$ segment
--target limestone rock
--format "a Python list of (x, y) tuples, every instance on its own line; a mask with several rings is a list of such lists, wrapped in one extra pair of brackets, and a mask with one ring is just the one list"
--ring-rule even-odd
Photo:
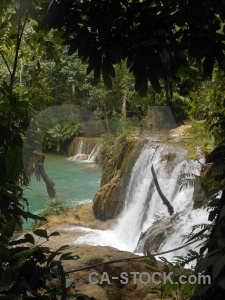
[(133, 137), (128, 138), (121, 137), (117, 141), (113, 146), (111, 151), (108, 155), (106, 159), (103, 164), (103, 172), (100, 190), (96, 194), (93, 201), (93, 210), (95, 217), (103, 221), (108, 219), (115, 218), (122, 210), (125, 196), (124, 194), (130, 178), (130, 173), (135, 162), (141, 151), (146, 140), (141, 139)]
[(134, 252), (137, 253), (142, 253), (147, 254), (147, 251), (150, 251), (151, 253), (155, 253), (159, 252), (159, 249), (166, 237), (171, 235), (174, 230), (174, 226), (178, 220), (180, 216), (179, 214), (175, 214), (173, 215), (168, 217), (164, 217), (161, 219), (155, 221), (148, 230), (141, 234), (140, 238), (139, 239), (138, 244)]
[(93, 169), (97, 170), (101, 168), (96, 164), (88, 164), (84, 166), (84, 169), (89, 170), (93, 170)]

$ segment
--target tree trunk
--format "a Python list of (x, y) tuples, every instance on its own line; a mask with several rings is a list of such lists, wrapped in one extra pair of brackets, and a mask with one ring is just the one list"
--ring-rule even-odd
[(171, 216), (174, 212), (173, 206), (170, 204), (169, 200), (165, 197), (160, 188), (157, 178), (153, 165), (152, 164), (151, 170), (153, 177), (154, 182), (157, 190), (163, 202), (163, 204), (167, 206), (168, 211)]
[(106, 107), (104, 104), (104, 111), (106, 124), (108, 132), (110, 132), (109, 124), (107, 114)]
[(75, 95), (76, 97), (76, 92), (74, 82), (72, 85), (72, 100), (74, 101), (72, 101), (75, 105), (76, 103), (76, 99)]
[(47, 174), (44, 168), (44, 164), (43, 163), (39, 163), (39, 172), (46, 185), (47, 191), (50, 198), (54, 198), (57, 197), (55, 187), (54, 189), (55, 184)]
[(125, 118), (126, 118), (126, 108), (127, 94), (127, 89), (124, 91), (123, 100), (121, 112), (121, 116)]
[(21, 58), (21, 67), (19, 72), (20, 76), (20, 84), (22, 87), (23, 81), (22, 83), (22, 79), (23, 65), (23, 61)]

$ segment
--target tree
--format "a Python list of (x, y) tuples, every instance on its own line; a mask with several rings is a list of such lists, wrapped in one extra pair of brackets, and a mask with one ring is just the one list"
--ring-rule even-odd
[[(72, 253), (63, 253), (67, 246), (61, 247), (55, 251), (41, 245), (36, 245), (34, 235), (26, 233), (24, 237), (17, 240), (13, 240), (13, 235), (16, 229), (17, 224), (21, 221), (21, 217), (39, 220), (44, 219), (34, 215), (28, 211), (28, 201), (23, 196), (23, 190), (20, 186), (27, 184), (29, 177), (29, 172), (25, 172), (25, 168), (23, 164), (23, 150), (24, 134), (28, 125), (31, 108), (29, 101), (30, 97), (26, 90), (21, 89), (22, 81), (22, 63), (19, 67), (19, 63), (22, 54), (22, 50), (21, 46), (23, 42), (25, 27), (29, 22), (32, 15), (38, 8), (33, 1), (0, 1), (0, 54), (4, 67), (1, 66), (1, 71), (6, 71), (0, 82), (0, 128), (1, 132), (0, 143), (0, 299), (57, 299), (60, 295), (63, 300), (70, 296), (77, 297), (77, 293), (69, 296), (67, 288), (72, 285), (73, 279), (66, 276), (61, 261), (67, 259), (77, 259), (80, 257), (71, 255)], [(31, 157), (30, 171), (42, 176), (47, 180), (43, 167), (40, 163), (42, 159), (41, 155), (33, 153)], [(54, 232), (48, 234), (46, 230), (38, 229), (32, 233), (39, 239), (43, 237), (46, 242), (52, 236), (56, 236), (60, 233)], [(52, 281), (57, 282), (59, 288), (50, 286)], [(60, 256), (59, 260), (55, 259), (56, 256)], [(53, 186), (51, 186), (51, 193), (53, 190)], [(32, 245), (28, 247), (28, 242)], [(91, 298), (83, 296), (87, 299)]]
[(164, 1), (104, 1), (100, 3), (96, 0), (86, 1), (53, 1), (50, 6), (46, 18), (42, 21), (41, 25), (60, 29), (64, 31), (63, 35), (65, 43), (69, 45), (69, 56), (77, 51), (80, 58), (88, 63), (87, 74), (94, 70), (95, 80), (99, 81), (101, 73), (107, 86), (111, 86), (111, 79), (115, 74), (113, 65), (127, 58), (127, 67), (135, 75), (135, 89), (142, 95), (147, 92), (148, 80), (158, 93), (161, 89), (159, 79), (163, 80), (168, 93), (171, 91), (171, 84), (179, 80), (181, 73), (189, 75), (193, 73), (190, 67), (194, 58), (202, 69), (202, 74), (205, 78), (211, 75), (214, 63), (217, 59), (220, 66), (224, 68), (224, 35), (222, 34), (225, 6), (222, 0), (215, 2), (208, 0), (203, 2), (199, 1), (185, 1), (181, 2), (176, 0)]

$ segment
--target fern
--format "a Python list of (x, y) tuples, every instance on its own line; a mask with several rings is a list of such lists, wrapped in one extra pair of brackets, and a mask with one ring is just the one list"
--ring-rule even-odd
[(197, 174), (189, 173), (184, 173), (179, 176), (178, 183), (180, 186), (180, 192), (182, 188), (193, 187), (197, 184), (195, 183), (200, 183), (201, 181), (200, 176), (195, 175)]

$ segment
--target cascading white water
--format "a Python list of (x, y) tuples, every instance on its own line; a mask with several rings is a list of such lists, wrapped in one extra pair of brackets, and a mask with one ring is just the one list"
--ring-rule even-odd
[(95, 162), (97, 156), (100, 150), (101, 146), (97, 144), (92, 150), (89, 156), (88, 157), (87, 161), (90, 162)]
[[(158, 251), (159, 252), (164, 252), (175, 248), (180, 246), (180, 245), (184, 244), (183, 237), (190, 233), (192, 230), (192, 226), (199, 224), (205, 224), (209, 223), (208, 218), (208, 214), (206, 210), (200, 209), (196, 209), (191, 211), (182, 213), (178, 216), (178, 220), (174, 226), (173, 229), (173, 233), (165, 239), (165, 240), (161, 245)], [(168, 260), (172, 260), (174, 256), (182, 256), (186, 254), (189, 249), (196, 250), (196, 246), (197, 248), (201, 242), (197, 241), (195, 243), (191, 245), (184, 248), (179, 249), (174, 252), (171, 252), (165, 255)], [(197, 233), (200, 229), (194, 232)], [(191, 265), (188, 266), (191, 267)]]
[[(141, 232), (144, 232), (151, 224), (154, 220), (155, 215), (163, 212), (164, 216), (169, 215), (167, 208), (163, 203), (155, 187), (151, 171), (152, 164), (155, 170), (160, 187), (163, 193), (173, 206), (175, 212), (187, 211), (191, 211), (193, 206), (192, 196), (193, 192), (193, 188), (184, 188), (179, 193), (178, 178), (183, 173), (197, 173), (200, 169), (200, 164), (192, 160), (188, 161), (185, 158), (186, 151), (163, 145), (154, 145), (149, 142), (144, 148), (133, 168), (130, 179), (129, 185), (127, 189), (125, 202), (123, 212), (114, 230), (118, 236), (123, 236), (123, 240), (129, 247), (134, 249), (137, 244)], [(163, 156), (168, 158), (168, 160), (163, 160)], [(174, 159), (169, 158), (174, 155)]]
[[(161, 246), (160, 250), (165, 251), (182, 244), (182, 236), (191, 231), (191, 226), (201, 223), (207, 223), (207, 213), (202, 210), (193, 210), (193, 202), (192, 197), (194, 188), (186, 187), (181, 190), (178, 183), (179, 176), (184, 173), (192, 173), (199, 174), (201, 166), (197, 161), (185, 159), (186, 151), (173, 147), (153, 143), (149, 142), (143, 149), (132, 169), (128, 186), (126, 188), (124, 203), (124, 207), (116, 225), (111, 230), (101, 231), (96, 231), (76, 240), (75, 243), (85, 243), (97, 245), (110, 245), (122, 250), (134, 251), (141, 233), (148, 229), (154, 221), (157, 214), (162, 214), (165, 216), (169, 216), (167, 208), (163, 203), (157, 191), (152, 177), (151, 168), (153, 164), (160, 187), (163, 193), (170, 202), (174, 208), (175, 213), (181, 213), (182, 215), (174, 227), (172, 235), (165, 238)], [(174, 252), (173, 255), (178, 255)]]
[(101, 146), (98, 144), (97, 143), (91, 151), (90, 154), (84, 153), (85, 143), (85, 141), (81, 140), (80, 140), (78, 144), (77, 150), (75, 155), (71, 157), (68, 158), (68, 160), (75, 161), (80, 161), (88, 163), (97, 161), (96, 160), (96, 158), (99, 153)]
[(81, 158), (83, 154), (83, 149), (84, 143), (81, 139), (78, 144), (77, 150), (75, 155), (71, 157), (67, 158), (72, 161), (77, 161), (81, 159), (79, 158)]
[(76, 154), (81, 154), (84, 152), (82, 151), (83, 149), (84, 142), (82, 140), (80, 141), (79, 142), (77, 152)]

